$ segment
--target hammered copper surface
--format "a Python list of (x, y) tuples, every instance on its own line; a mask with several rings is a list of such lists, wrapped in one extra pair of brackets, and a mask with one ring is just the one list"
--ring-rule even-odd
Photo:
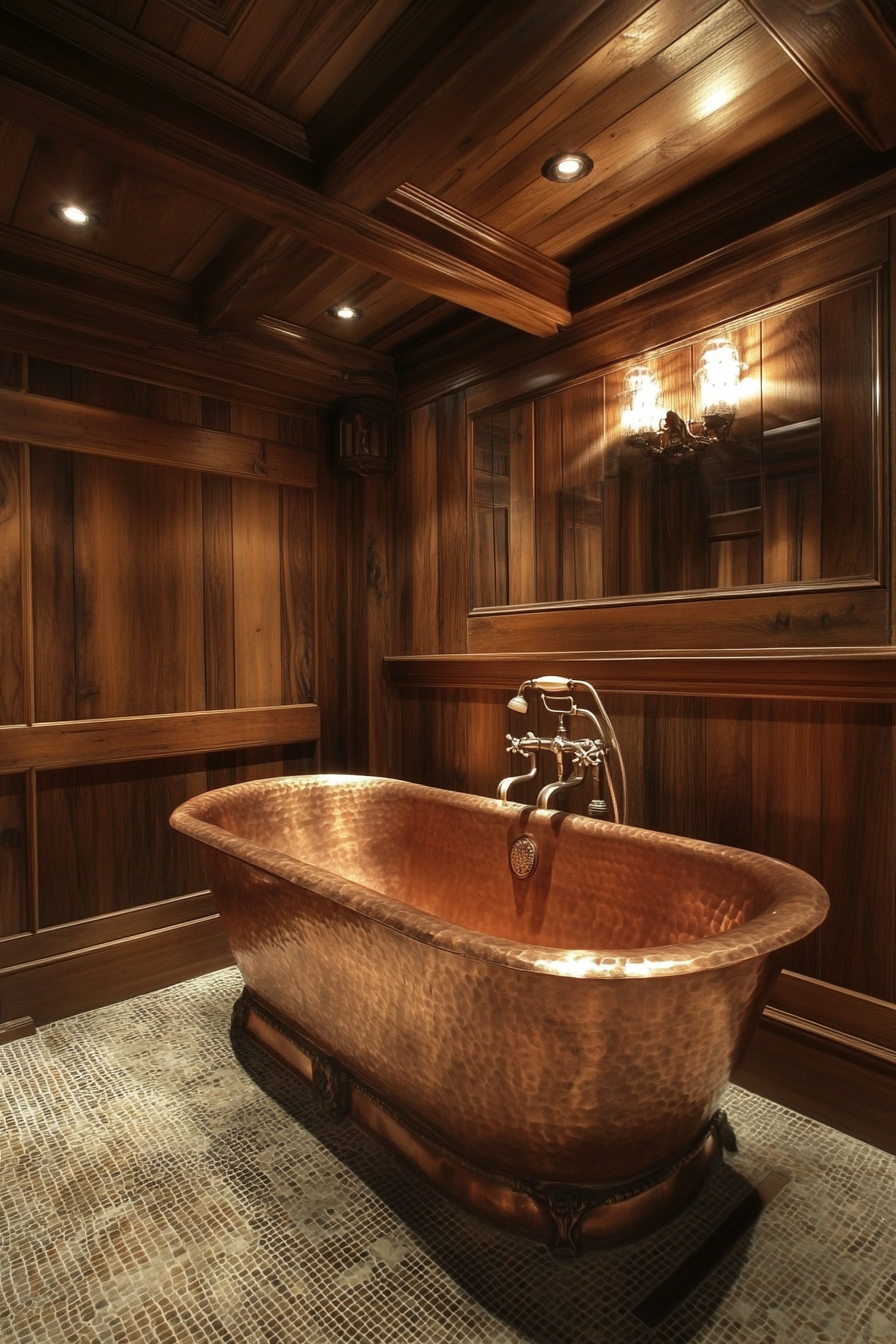
[[(822, 922), (827, 896), (812, 878), (778, 861), (709, 844), (392, 781), (336, 775), (238, 784), (192, 800), (174, 812), (173, 825), (202, 842), (208, 878), (244, 981), (279, 1013), (403, 1111), (477, 1164), (541, 1180), (589, 1184), (623, 1181), (666, 1163), (698, 1135), (715, 1111), (722, 1088), (743, 1052), (778, 969), (778, 953)], [(508, 864), (509, 847), (520, 834), (531, 834), (539, 849), (539, 866), (529, 880), (516, 879)]]

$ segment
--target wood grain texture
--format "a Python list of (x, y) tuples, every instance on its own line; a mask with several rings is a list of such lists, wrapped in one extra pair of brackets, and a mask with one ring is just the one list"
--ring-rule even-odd
[(211, 710), (236, 708), (235, 692), (233, 560), (233, 521), (231, 507), (231, 481), (223, 477), (202, 475), (203, 591), (204, 599), (205, 708)]
[(0, 939), (25, 932), (29, 925), (28, 874), (28, 831), (26, 821), (25, 778), (23, 774), (0, 775)]
[(20, 723), (25, 721), (25, 662), (23, 592), (22, 452), (18, 444), (0, 442), (0, 647), (4, 651), (0, 668), (0, 723)]
[(468, 565), (463, 562), (468, 552), (462, 547), (455, 550), (457, 538), (467, 534), (467, 477), (468, 467), (467, 426), (463, 393), (439, 401), (436, 411), (437, 452), (436, 481), (438, 504), (439, 594), (438, 599), (439, 651), (447, 653), (462, 651), (466, 646), (466, 618), (470, 603)]
[(67, 401), (44, 395), (33, 395), (0, 389), (0, 413), (9, 432), (34, 445), (132, 460), (158, 466), (171, 466), (238, 477), (310, 488), (316, 481), (316, 459), (312, 453), (258, 438), (181, 425)]
[(171, 713), (205, 707), (203, 630), (201, 480), (195, 473), (78, 455), (73, 472), (75, 639), (77, 718), (105, 718), (128, 714)]
[(570, 651), (669, 648), (776, 648), (887, 643), (886, 593), (875, 585), (841, 592), (837, 588), (767, 594), (754, 590), (741, 596), (714, 598), (710, 607), (683, 599), (620, 601), (590, 606), (557, 606), (511, 612), (473, 613), (468, 620), (468, 650), (472, 653), (510, 653), (521, 648), (538, 649), (556, 653)]
[(232, 484), (235, 699), (237, 707), (282, 704), (280, 500), (277, 493), (261, 483), (234, 480)]
[(285, 488), (280, 491), (281, 522), (280, 531), (281, 553), (281, 689), (284, 702), (298, 704), (314, 701), (316, 674), (314, 636), (314, 497), (311, 491)]
[(643, 693), (718, 697), (751, 696), (759, 698), (878, 703), (896, 703), (896, 652), (889, 646), (875, 648), (781, 649), (660, 650), (585, 652), (530, 651), (442, 656), (386, 656), (389, 677), (400, 687), (489, 688), (514, 687), (531, 675), (535, 663), (547, 673), (578, 676), (617, 692), (630, 687)]
[(216, 914), (195, 923), (141, 935), (128, 940), (0, 975), (0, 1000), (4, 1019), (31, 1016), (38, 1025), (151, 991), (229, 965), (233, 961)]
[(39, 724), (29, 727), (0, 728), (0, 773), (9, 773), (33, 767), (42, 769), (173, 756), (186, 751), (220, 751), (255, 746), (318, 740), (322, 721), (316, 704), (123, 717)]
[(820, 307), (821, 351), (821, 400), (822, 520), (821, 573), (825, 578), (833, 573), (871, 574), (877, 570), (877, 541), (873, 501), (878, 470), (875, 413), (877, 331), (876, 327), (877, 287), (872, 283), (823, 298)]
[(880, 151), (896, 146), (896, 39), (873, 5), (860, 0), (840, 0), (812, 9), (793, 0), (744, 0), (745, 6), (759, 20), (851, 126), (873, 148)]
[[(832, 910), (821, 933), (818, 978), (890, 1001), (896, 1000), (896, 817), (894, 811), (896, 775), (893, 706), (833, 705), (823, 707), (821, 758), (821, 857), (819, 877), (832, 897)], [(857, 982), (857, 969), (861, 968), (861, 983)]]
[(48, 927), (132, 906), (144, 905), (206, 888), (200, 857), (191, 846), (169, 836), (168, 817), (176, 805), (206, 788), (204, 759), (194, 757), (44, 771), (38, 775), (37, 830), (41, 927)]

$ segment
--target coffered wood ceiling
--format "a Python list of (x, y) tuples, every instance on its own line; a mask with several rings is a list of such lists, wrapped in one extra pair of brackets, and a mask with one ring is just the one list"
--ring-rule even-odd
[[(268, 359), (282, 383), (292, 366), (299, 394), (325, 403), (352, 386), (389, 396), (406, 360), (472, 332), (497, 340), (508, 327), (542, 338), (566, 326), (596, 301), (875, 175), (892, 166), (896, 134), (896, 39), (889, 0), (834, 0), (820, 7), (787, 0), (395, 0), (0, 0), (0, 312), (20, 335), (62, 327), (84, 333), (86, 349), (140, 326), (173, 367), (251, 351), (258, 368)], [(557, 184), (540, 175), (544, 160), (563, 150), (584, 150), (595, 171), (578, 183)], [(73, 199), (97, 215), (98, 225), (80, 232), (50, 215), (50, 203)], [(345, 300), (364, 310), (358, 322), (341, 324), (326, 309)]]

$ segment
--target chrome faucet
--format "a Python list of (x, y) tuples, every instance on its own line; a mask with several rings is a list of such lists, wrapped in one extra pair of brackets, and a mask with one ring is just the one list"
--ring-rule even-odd
[[(537, 802), (538, 808), (551, 808), (584, 782), (586, 772), (590, 767), (594, 795), (588, 809), (589, 816), (607, 819), (612, 808), (612, 820), (625, 823), (627, 808), (627, 783), (624, 761), (613, 726), (595, 689), (587, 682), (555, 676), (542, 676), (525, 681), (508, 703), (508, 709), (525, 714), (530, 707), (525, 692), (530, 688), (540, 693), (541, 702), (545, 709), (559, 717), (560, 722), (554, 737), (539, 737), (530, 731), (518, 738), (507, 733), (508, 753), (529, 758), (529, 772), (506, 777), (499, 784), (497, 798), (506, 803), (511, 786), (536, 778), (539, 751), (549, 752), (555, 756), (557, 764), (557, 779), (541, 788)], [(594, 737), (571, 738), (566, 719), (581, 717), (590, 720), (596, 732)], [(596, 703), (597, 713), (576, 703), (573, 692), (579, 689), (588, 690)], [(617, 792), (609, 759), (612, 754), (620, 786)], [(567, 757), (571, 760), (570, 774), (564, 778)], [(603, 796), (603, 785), (609, 795), (609, 807)]]

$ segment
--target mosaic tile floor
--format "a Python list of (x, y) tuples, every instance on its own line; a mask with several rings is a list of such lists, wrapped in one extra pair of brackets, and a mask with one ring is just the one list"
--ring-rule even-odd
[[(242, 985), (235, 970), (226, 971), (46, 1027), (37, 1036), (0, 1049), (0, 1340), (76, 1344), (295, 1344), (572, 1344), (704, 1341), (754, 1344), (893, 1344), (896, 1339), (896, 1159), (733, 1087), (725, 1100), (742, 1148), (698, 1202), (671, 1227), (635, 1245), (568, 1263), (554, 1261), (544, 1249), (488, 1229), (441, 1199), (350, 1125), (325, 1119), (303, 1086), (282, 1073), (250, 1042), (230, 1044), (228, 1012)], [(771, 1168), (793, 1177), (723, 1264), (654, 1330), (640, 1323), (632, 1311)]]

